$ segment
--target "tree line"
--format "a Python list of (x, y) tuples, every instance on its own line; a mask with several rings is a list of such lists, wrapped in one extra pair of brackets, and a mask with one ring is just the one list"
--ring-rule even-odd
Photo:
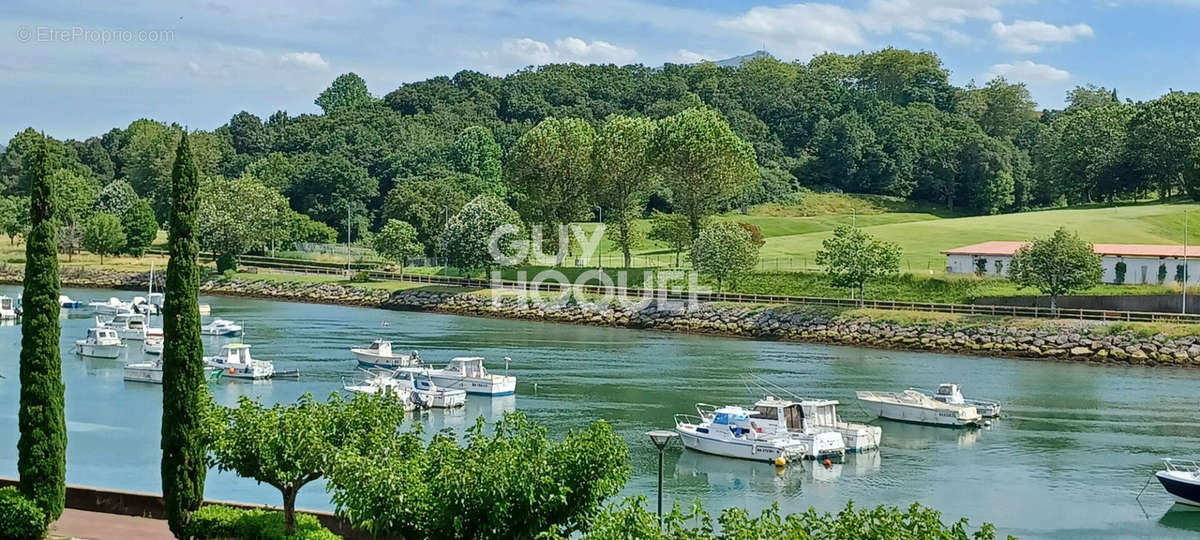
[[(959, 214), (987, 214), (1061, 205), (1188, 193), (1200, 198), (1200, 94), (1173, 92), (1147, 102), (1122, 101), (1114, 89), (1086, 85), (1069, 91), (1063, 110), (1037, 110), (1025, 86), (997, 78), (980, 85), (955, 86), (937, 54), (890, 48), (851, 55), (821, 54), (806, 62), (784, 62), (764, 56), (730, 68), (707, 63), (663, 67), (560, 64), (528, 68), (500, 77), (469, 71), (405, 84), (381, 97), (371, 95), (364, 80), (351, 72), (338, 77), (315, 101), (323, 113), (294, 115), (279, 110), (264, 119), (243, 110), (215, 130), (190, 132), (197, 167), (214, 198), (249, 192), (273, 214), (254, 223), (214, 215), (210, 223), (244, 227), (208, 244), (213, 251), (261, 250), (283, 243), (367, 237), (394, 219), (412, 225), (427, 255), (434, 255), (449, 217), (478, 195), (492, 196), (518, 210), (527, 223), (556, 224), (593, 215), (645, 217), (656, 211), (687, 215), (694, 239), (702, 214), (769, 202), (784, 202), (808, 189), (889, 195), (939, 205)], [(51, 153), (65, 185), (86, 195), (129, 188), (152, 207), (159, 223), (167, 217), (169, 176), (181, 128), (142, 118), (125, 127), (83, 140), (55, 141)], [(15, 135), (0, 155), (0, 192), (20, 198), (29, 194), (27, 155), (39, 135), (31, 128)], [(722, 145), (732, 158), (705, 162), (690, 142), (652, 135), (651, 122), (663, 133), (685, 133), (695, 122), (714, 120), (729, 127)], [(699, 185), (688, 174), (710, 166), (732, 167), (736, 182)], [(618, 220), (618, 235), (637, 235)]]

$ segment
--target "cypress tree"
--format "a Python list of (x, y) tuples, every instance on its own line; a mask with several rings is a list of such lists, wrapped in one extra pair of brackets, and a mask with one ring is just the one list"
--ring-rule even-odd
[(31, 229), (27, 237), (22, 320), (22, 347), (20, 353), (20, 391), (18, 465), (21, 492), (41, 507), (49, 523), (61, 516), (65, 502), (66, 434), (64, 414), (64, 387), (61, 375), (59, 305), (58, 301), (60, 284), (58, 276), (56, 226), (54, 220), (55, 193), (52, 179), (48, 141), (43, 138), (31, 156), (32, 168), (30, 218)]
[(183, 537), (183, 527), (202, 502), (206, 472), (205, 460), (206, 452), (202, 429), (207, 397), (204, 378), (198, 297), (199, 278), (198, 249), (195, 228), (199, 174), (190, 151), (186, 130), (179, 143), (171, 179), (171, 203), (169, 221), (169, 256), (164, 303), (163, 410), (161, 429), (162, 462), (161, 471), (166, 511), (170, 528), (176, 536)]

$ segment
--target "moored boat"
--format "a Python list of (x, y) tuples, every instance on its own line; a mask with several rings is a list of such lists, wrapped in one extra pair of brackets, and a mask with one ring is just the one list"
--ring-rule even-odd
[(982, 418), (974, 406), (954, 405), (935, 400), (917, 390), (906, 390), (902, 392), (879, 392), (861, 391), (857, 392), (857, 398), (865, 410), (882, 418), (900, 421), (926, 424), (950, 426), (971, 426), (978, 425)]
[[(977, 399), (968, 399), (964, 397), (960, 390), (959, 385), (951, 383), (943, 383), (938, 386), (937, 390), (929, 395), (934, 399), (941, 402), (960, 406), (965, 405), (974, 406), (979, 414), (985, 418), (994, 418), (1000, 416), (1001, 406), (999, 403), (991, 400)], [(916, 390), (926, 393), (925, 391), (913, 388), (912, 390)]]
[(204, 357), (205, 365), (213, 367), (223, 372), (223, 376), (232, 378), (256, 380), (270, 378), (275, 375), (275, 370), (272, 362), (253, 359), (250, 354), (250, 345), (242, 343), (224, 344), (218, 356)]
[(119, 313), (132, 311), (132, 304), (120, 300), (114, 297), (110, 297), (107, 301), (97, 301), (91, 302), (87, 305), (97, 314), (108, 315), (115, 315)]
[(58, 301), (61, 308), (66, 309), (76, 309), (84, 307), (84, 303), (81, 301), (77, 301), (72, 299), (66, 295), (60, 295)]
[[(151, 361), (125, 364), (123, 371), (123, 380), (133, 382), (143, 382), (155, 384), (162, 384), (163, 380), (163, 374), (162, 361), (159, 359)], [(217, 380), (222, 376), (222, 372), (214, 367), (209, 366), (205, 366), (204, 371), (206, 380), (211, 381)]]
[(140, 313), (128, 312), (122, 312), (115, 315), (111, 321), (104, 323), (98, 323), (106, 328), (114, 330), (122, 339), (131, 340), (145, 340), (147, 328), (146, 320), (146, 316)]
[(229, 337), (236, 337), (242, 335), (243, 331), (243, 327), (227, 320), (221, 319), (216, 319), (201, 328), (202, 335)]
[(803, 458), (807, 450), (807, 443), (784, 434), (765, 432), (755, 419), (750, 418), (756, 412), (733, 406), (705, 410), (702, 403), (696, 407), (701, 416), (675, 414), (676, 429), (685, 447), (696, 451), (733, 458), (772, 462), (782, 459), (786, 461)]
[(164, 338), (161, 336), (152, 336), (148, 335), (143, 342), (143, 350), (146, 354), (155, 355), (161, 355), (164, 345)]
[(119, 358), (126, 348), (126, 346), (114, 330), (103, 327), (90, 328), (85, 339), (76, 341), (76, 353), (82, 356), (111, 359)]
[(401, 403), (406, 411), (412, 411), (423, 405), (414, 400), (412, 393), (407, 387), (406, 382), (396, 378), (393, 373), (378, 371), (368, 371), (368, 376), (365, 380), (352, 384), (343, 384), (344, 390), (351, 393), (376, 394), (385, 394), (393, 397)]
[(18, 314), (13, 299), (7, 296), (0, 296), (0, 320), (13, 320), (18, 318)]
[(515, 393), (516, 376), (490, 374), (483, 365), (484, 357), (455, 357), (445, 367), (439, 369), (426, 366), (398, 367), (398, 373), (410, 373), (418, 378), (428, 380), (442, 388), (463, 390), (468, 394), (499, 396), (511, 395)]
[(392, 342), (381, 339), (375, 339), (368, 348), (352, 348), (351, 351), (355, 356), (360, 366), (370, 368), (393, 368), (418, 366), (420, 362), (418, 352), (414, 350), (411, 354), (397, 353), (393, 352)]
[(451, 389), (439, 387), (430, 380), (416, 378), (412, 373), (408, 373), (406, 378), (399, 378), (402, 387), (411, 392), (412, 398), (418, 405), (428, 408), (452, 408), (465, 406), (467, 391), (460, 389)]
[(763, 426), (765, 432), (786, 433), (791, 437), (805, 442), (809, 446), (804, 457), (812, 459), (843, 456), (847, 450), (847, 444), (840, 430), (832, 426), (820, 425), (812, 420), (812, 414), (817, 405), (827, 406), (828, 402), (801, 401), (795, 402), (769, 397), (754, 403), (754, 414), (750, 417)]
[(1156, 472), (1155, 476), (1166, 491), (1174, 497), (1177, 502), (1193, 506), (1200, 506), (1200, 465), (1197, 461), (1185, 459), (1163, 458), (1165, 470)]

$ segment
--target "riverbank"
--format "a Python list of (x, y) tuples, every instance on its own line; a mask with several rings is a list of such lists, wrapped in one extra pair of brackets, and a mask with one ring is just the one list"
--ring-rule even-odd
[[(470, 290), (423, 286), (415, 283), (383, 286), (379, 283), (355, 284), (304, 281), (301, 276), (269, 275), (233, 279), (209, 278), (201, 284), (202, 293), (258, 298), (528, 320), (719, 335), (757, 339), (851, 345), (904, 350), (1006, 356), (1046, 360), (1145, 365), (1200, 366), (1200, 327), (1146, 323), (1106, 323), (1066, 320), (1039, 320), (916, 312), (840, 309), (823, 307), (705, 303), (691, 310), (652, 302), (639, 307), (610, 306), (599, 308), (572, 302), (557, 307), (520, 302), (515, 291)], [(63, 286), (136, 290), (146, 289), (148, 274), (97, 270), (84, 272), (64, 272), (61, 278)], [(22, 278), (17, 268), (0, 269), (0, 282), (19, 284)]]

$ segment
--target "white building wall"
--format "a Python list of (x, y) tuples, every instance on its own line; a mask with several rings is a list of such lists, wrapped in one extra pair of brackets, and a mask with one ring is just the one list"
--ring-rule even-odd
[[(1158, 284), (1158, 274), (1160, 265), (1165, 264), (1167, 272), (1163, 284), (1175, 284), (1176, 268), (1185, 262), (1180, 258), (1134, 257), (1102, 256), (1103, 275), (1101, 279), (1102, 283), (1116, 283), (1116, 264), (1123, 260), (1126, 265), (1124, 284)], [(951, 274), (976, 274), (976, 260), (983, 259), (987, 260), (985, 276), (1004, 276), (1008, 275), (1012, 257), (1005, 255), (977, 255), (953, 254), (947, 256), (946, 273)], [(1187, 281), (1191, 284), (1200, 283), (1200, 259), (1188, 259), (1187, 264)], [(1000, 261), (1002, 265), (1000, 272), (996, 272), (995, 261)]]
[[(977, 274), (977, 261), (981, 259), (985, 261), (986, 270), (982, 275), (991, 276), (1007, 276), (1012, 257), (1007, 255), (961, 255), (953, 254), (947, 256), (947, 273), (954, 274)], [(1001, 263), (998, 273), (996, 265), (997, 261)]]

